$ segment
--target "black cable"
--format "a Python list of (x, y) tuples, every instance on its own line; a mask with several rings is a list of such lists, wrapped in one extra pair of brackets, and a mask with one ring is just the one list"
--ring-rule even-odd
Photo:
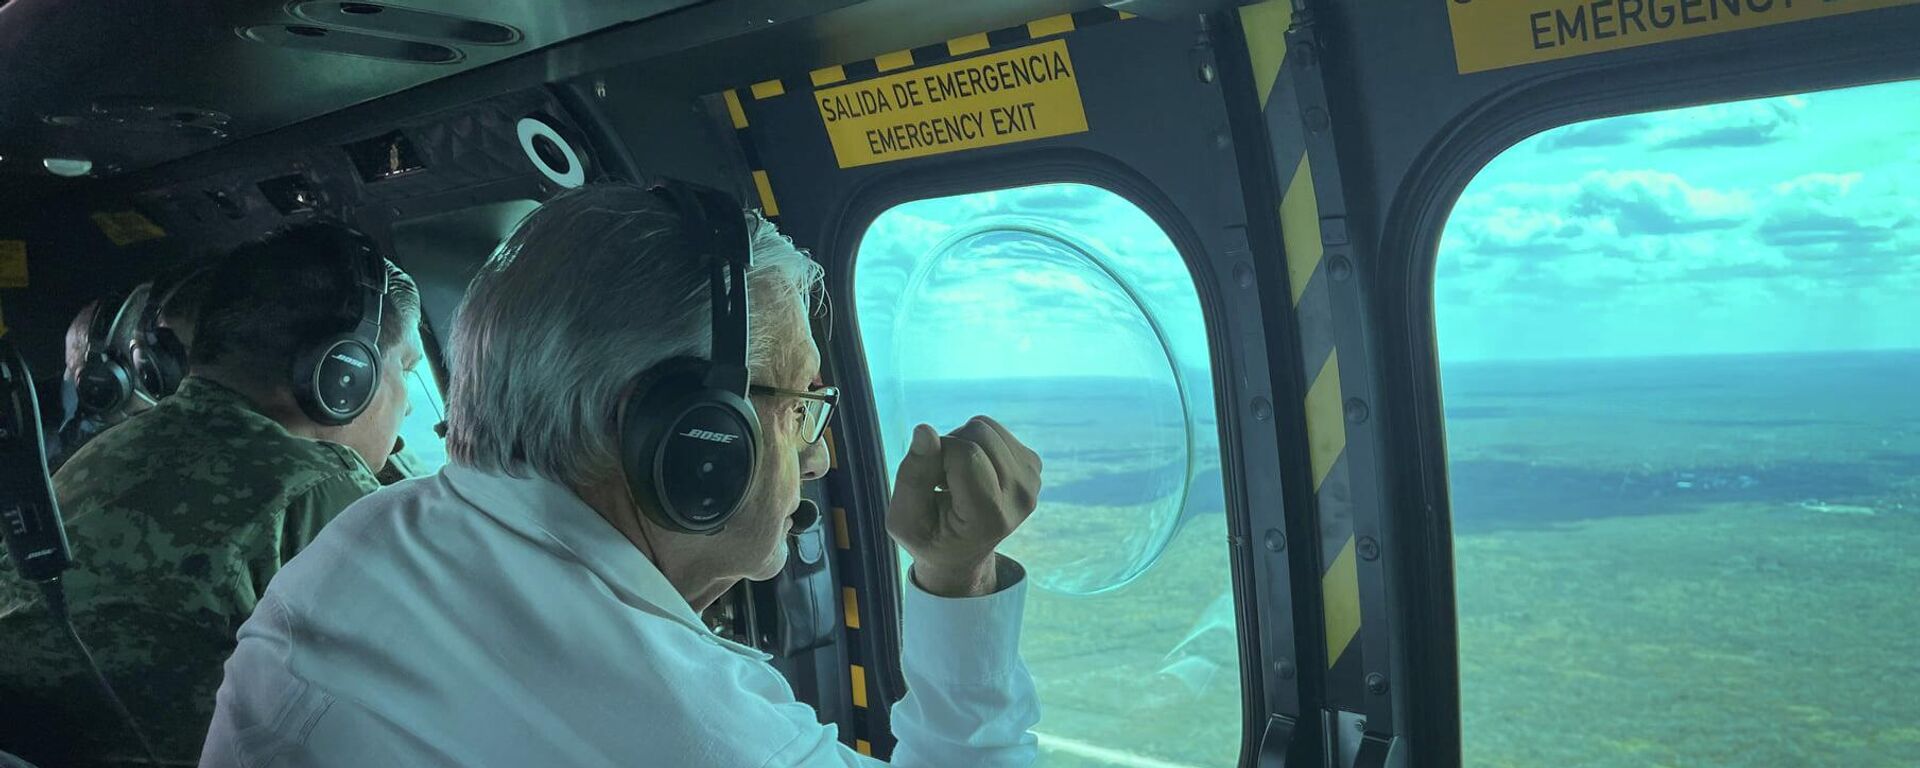
[(162, 764), (148, 739), (129, 710), (118, 696), (79, 633), (69, 614), (63, 586), (57, 577), (39, 583), (50, 613), (55, 622), (63, 628), (68, 638), (84, 660), (100, 689), (118, 716), (137, 740), (149, 764), (159, 768)]

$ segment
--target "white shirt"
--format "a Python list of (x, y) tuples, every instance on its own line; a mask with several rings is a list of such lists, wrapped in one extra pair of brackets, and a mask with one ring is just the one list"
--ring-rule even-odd
[[(502, 477), (450, 465), (440, 473), (383, 489), (348, 508), (277, 575), (238, 636), (238, 647), (227, 663), (201, 765), (288, 768), (398, 766), (658, 766), (674, 768), (881, 765), (841, 744), (760, 652), (713, 635), (655, 566), (608, 523), (567, 489), (546, 480)], [(946, 600), (906, 586), (903, 667), (911, 693), (892, 710), (898, 766), (1026, 766), (1036, 758), (1037, 695), (1017, 649), (1025, 586), (1023, 579), (990, 596)]]

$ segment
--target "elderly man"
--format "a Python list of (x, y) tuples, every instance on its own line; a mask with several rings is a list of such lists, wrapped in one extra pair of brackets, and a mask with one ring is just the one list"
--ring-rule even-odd
[[(198, 309), (187, 377), (176, 392), (86, 444), (53, 476), (77, 564), (63, 579), (74, 623), (164, 762), (191, 765), (198, 758), (225, 662), (239, 629), (276, 573), (343, 509), (377, 487), (370, 468), (384, 462), (407, 406), (406, 371), (420, 361), (418, 294), (410, 280), (386, 263), (366, 238), (334, 225), (305, 225), (240, 248), (221, 262)], [(35, 595), (7, 576), (0, 573), (0, 744), (42, 765), (146, 762)], [(359, 400), (343, 411), (333, 388), (343, 374), (367, 386), (345, 393)]]
[[(713, 193), (604, 184), (564, 193), (530, 215), (479, 272), (457, 317), (449, 405), (450, 465), (434, 476), (381, 491), (352, 507), (276, 580), (229, 663), (202, 763), (209, 766), (829, 766), (878, 764), (841, 744), (757, 651), (716, 637), (697, 616), (740, 579), (768, 579), (781, 569), (802, 481), (822, 477), (830, 464), (821, 436), (834, 393), (818, 386), (819, 353), (808, 330), (808, 306), (820, 283), (819, 268), (768, 223)], [(1038, 713), (1033, 683), (1016, 653), (1024, 572), (994, 550), (1032, 511), (1039, 484), (1039, 458), (991, 419), (977, 418), (943, 438), (922, 424), (897, 477), (887, 527), (915, 558), (905, 608), (904, 667), (911, 693), (894, 709), (899, 766), (1013, 766), (1032, 762)]]
[[(131, 319), (139, 313), (146, 302), (149, 286), (144, 284), (129, 292), (122, 291), (86, 304), (70, 323), (65, 339), (66, 368), (61, 387), (63, 419), (56, 432), (49, 436), (49, 468), (56, 470), (89, 441), (111, 427), (152, 406), (153, 400), (136, 386), (125, 352), (135, 324)], [(96, 374), (88, 390), (81, 387), (90, 366)]]
[[(140, 362), (143, 354), (141, 318), (149, 310), (155, 310), (157, 325), (178, 340), (182, 350), (191, 343), (194, 316), (207, 281), (205, 269), (166, 284), (158, 298), (154, 297), (155, 283), (144, 283), (126, 294), (87, 303), (70, 324), (65, 339), (66, 368), (58, 393), (60, 401), (57, 422), (48, 436), (49, 468), (56, 470), (89, 440), (108, 428), (152, 407), (159, 399), (171, 394), (178, 381), (152, 383)], [(78, 385), (90, 360), (97, 360), (96, 369), (105, 376), (93, 386), (109, 385), (90, 394), (101, 401), (83, 409)], [(109, 316), (96, 316), (105, 302)]]

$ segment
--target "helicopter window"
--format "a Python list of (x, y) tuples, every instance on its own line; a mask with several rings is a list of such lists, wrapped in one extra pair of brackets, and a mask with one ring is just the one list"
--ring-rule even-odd
[(1887, 686), (1920, 670), (1920, 396), (1920, 150), (1920, 82), (1904, 82), (1612, 118), (1561, 127), (1524, 140), (1487, 165), (1463, 192), (1440, 239), (1434, 314), (1445, 396), (1457, 589), (1462, 735), (1465, 765), (1908, 765), (1920, 749), (1920, 699)]
[(405, 440), (407, 458), (411, 460), (414, 469), (421, 474), (435, 473), (448, 461), (444, 441), (435, 429), (444, 418), (444, 401), (441, 388), (431, 366), (424, 359), (403, 377), (407, 383), (410, 412), (404, 415), (398, 434)]
[(1047, 765), (1232, 765), (1239, 759), (1242, 702), (1212, 378), (1205, 324), (1192, 278), (1174, 243), (1144, 211), (1114, 192), (1083, 184), (1047, 184), (904, 203), (877, 217), (860, 243), (854, 274), (855, 313), (869, 368), (889, 466), (897, 466), (916, 422), (951, 431), (976, 414), (992, 415), (1043, 456), (1045, 484), (1037, 511), (1002, 549), (1026, 565), (1032, 583), (1021, 649), (1045, 702), (1040, 741)]
[[(454, 311), (464, 296), (465, 289), (488, 255), (510, 234), (519, 221), (539, 206), (537, 200), (517, 199), (473, 206), (398, 222), (394, 227), (394, 247), (397, 263), (417, 280), (421, 292), (423, 329), (451, 330)], [(405, 441), (409, 468), (420, 475), (436, 472), (446, 463), (445, 443), (434, 428), (445, 419), (443, 390), (431, 365), (424, 359), (406, 376), (412, 410), (403, 420), (399, 434)]]

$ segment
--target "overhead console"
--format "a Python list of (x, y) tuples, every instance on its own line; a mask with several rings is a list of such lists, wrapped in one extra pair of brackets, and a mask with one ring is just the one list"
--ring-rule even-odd
[(332, 140), (316, 137), (310, 148), (292, 155), (262, 156), (252, 161), (214, 154), (170, 168), (166, 177), (141, 186), (132, 195), (137, 207), (172, 234), (203, 248), (225, 249), (282, 226), (315, 217), (341, 218), (379, 235), (389, 222), (510, 199), (543, 199), (558, 190), (583, 183), (599, 172), (576, 124), (563, 104), (546, 88), (513, 93), (415, 119), (379, 126)]

